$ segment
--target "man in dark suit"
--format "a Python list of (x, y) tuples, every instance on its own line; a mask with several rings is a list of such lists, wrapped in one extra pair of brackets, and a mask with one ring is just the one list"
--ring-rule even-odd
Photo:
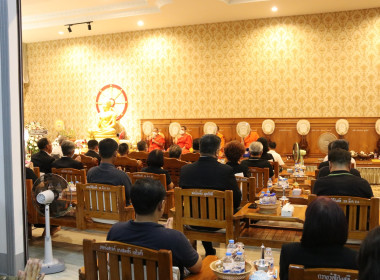
[(319, 178), (315, 183), (313, 190), (313, 192), (319, 196), (331, 196), (335, 195), (342, 196), (349, 196), (358, 197), (369, 198), (373, 197), (373, 193), (370, 185), (366, 180), (354, 175), (350, 173), (351, 155), (349, 152), (343, 149), (337, 148), (330, 151), (328, 156), (329, 160), (330, 168), (330, 174), (324, 177)]
[(98, 165), (100, 164), (101, 158), (99, 154), (99, 145), (98, 141), (93, 139), (88, 141), (88, 152), (84, 154), (87, 156), (89, 156), (95, 158), (98, 160)]
[[(182, 188), (187, 189), (192, 188), (211, 189), (223, 191), (228, 190), (233, 190), (233, 203), (235, 211), (236, 211), (240, 204), (241, 200), (241, 193), (236, 180), (232, 167), (218, 162), (217, 157), (219, 153), (221, 139), (217, 136), (212, 134), (205, 134), (200, 141), (200, 157), (198, 161), (184, 166), (181, 169), (179, 185)], [(207, 255), (215, 255), (215, 250), (212, 246), (212, 242), (207, 242), (201, 241), (204, 247)]]
[(40, 151), (37, 153), (32, 155), (31, 160), (32, 161), (34, 166), (40, 168), (40, 172), (47, 173), (51, 173), (51, 166), (54, 161), (54, 158), (49, 155), (52, 151), (52, 145), (48, 139), (46, 138), (40, 138), (42, 139), (38, 140), (37, 145)]
[(67, 168), (82, 169), (84, 168), (82, 163), (78, 161), (73, 159), (72, 157), (74, 154), (75, 148), (75, 144), (70, 141), (66, 140), (64, 141), (63, 141), (61, 146), (63, 155), (64, 156), (59, 159), (55, 160), (52, 165), (53, 168)]

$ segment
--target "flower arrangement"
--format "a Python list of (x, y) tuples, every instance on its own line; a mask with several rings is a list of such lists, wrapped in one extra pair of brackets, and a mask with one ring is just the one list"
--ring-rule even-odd
[(32, 122), (30, 123), (25, 125), (25, 130), (29, 131), (28, 132), (29, 137), (25, 140), (27, 153), (32, 154), (37, 153), (39, 150), (37, 144), (38, 140), (42, 138), (47, 134), (47, 130), (38, 122)]

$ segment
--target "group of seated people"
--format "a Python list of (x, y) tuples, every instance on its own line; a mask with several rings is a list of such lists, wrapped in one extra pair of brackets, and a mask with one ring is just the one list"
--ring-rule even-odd
[[(344, 213), (336, 203), (322, 195), (342, 195), (369, 198), (374, 197), (369, 183), (351, 172), (351, 155), (341, 142), (346, 140), (337, 140), (332, 144), (328, 157), (329, 173), (317, 179), (313, 192), (320, 196), (307, 207), (301, 242), (284, 245), (281, 252), (280, 265), (280, 278), (286, 280), (289, 264), (301, 264), (307, 267), (329, 267), (359, 269), (361, 275), (376, 275), (380, 277), (379, 269), (375, 265), (379, 260), (380, 253), (374, 251), (373, 244), (377, 244), (377, 251), (380, 251), (379, 227), (369, 234), (361, 247), (358, 264), (356, 252), (343, 246), (347, 240), (347, 222)], [(180, 267), (182, 272), (185, 266), (190, 272), (197, 273), (201, 267), (201, 258), (182, 233), (170, 229), (172, 222), (169, 218), (166, 226), (158, 224), (164, 209), (166, 192), (164, 187), (157, 181), (150, 179), (139, 179), (133, 186), (126, 173), (116, 168), (113, 163), (117, 156), (128, 156), (128, 145), (118, 144), (114, 139), (106, 138), (90, 148), (90, 140), (88, 156), (96, 157), (95, 153), (99, 152), (100, 160), (99, 165), (90, 169), (87, 174), (87, 183), (99, 183), (124, 186), (127, 205), (132, 203), (136, 214), (136, 221), (120, 222), (112, 226), (107, 236), (107, 240), (124, 242), (153, 249), (167, 249), (173, 252), (173, 265)], [(198, 161), (182, 166), (180, 174), (179, 187), (186, 189), (195, 188), (199, 189), (232, 190), (234, 212), (238, 211), (241, 199), (241, 192), (236, 180), (235, 174), (243, 173), (245, 177), (250, 176), (248, 167), (268, 168), (271, 178), (274, 174), (273, 169), (269, 162), (275, 160), (275, 152), (270, 152), (268, 141), (264, 138), (259, 138), (249, 145), (250, 158), (240, 161), (246, 151), (244, 145), (236, 140), (225, 144), (224, 153), (227, 159), (226, 165), (218, 161), (221, 138), (213, 134), (205, 134), (199, 141), (200, 157)], [(74, 148), (71, 141), (63, 141), (61, 146), (63, 158), (55, 160), (50, 158), (51, 144), (45, 137), (38, 142), (40, 152), (32, 156), (32, 162), (44, 172), (51, 172), (51, 168), (84, 168), (79, 161), (72, 159)], [(162, 149), (153, 149), (149, 154), (146, 167), (141, 171), (166, 175), (168, 188), (173, 188), (169, 173), (162, 169), (164, 158)], [(169, 155), (174, 158), (179, 158), (183, 150), (177, 143), (169, 148)], [(206, 255), (215, 255), (216, 251), (211, 242), (202, 242)], [(147, 147), (146, 142), (139, 142), (138, 148), (146, 151)]]

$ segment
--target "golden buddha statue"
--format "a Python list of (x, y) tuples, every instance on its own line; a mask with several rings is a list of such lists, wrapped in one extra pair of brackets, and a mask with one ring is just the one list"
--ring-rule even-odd
[(111, 101), (107, 101), (103, 106), (103, 111), (98, 114), (99, 116), (99, 120), (96, 128), (90, 129), (89, 128), (89, 133), (91, 138), (99, 139), (110, 138), (117, 138), (116, 131), (115, 126), (116, 128), (116, 113), (113, 109), (111, 105), (112, 103)]

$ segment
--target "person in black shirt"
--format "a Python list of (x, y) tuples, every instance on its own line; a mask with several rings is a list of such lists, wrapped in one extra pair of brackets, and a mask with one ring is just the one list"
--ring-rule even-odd
[(269, 177), (271, 177), (275, 174), (272, 167), (268, 160), (264, 159), (261, 158), (262, 153), (263, 149), (263, 144), (262, 146), (261, 142), (256, 141), (251, 143), (249, 148), (250, 154), (250, 158), (241, 162), (241, 166), (245, 168), (253, 167), (264, 168), (268, 168), (269, 170)]
[(32, 155), (31, 157), (31, 161), (32, 161), (34, 166), (40, 168), (40, 172), (47, 173), (51, 173), (51, 166), (54, 161), (54, 158), (49, 155), (52, 151), (52, 145), (48, 139), (46, 138), (42, 138), (38, 140), (37, 145), (40, 151), (37, 153)]
[(165, 201), (166, 191), (159, 181), (148, 178), (144, 178), (136, 181), (131, 190), (131, 199), (135, 210), (136, 216), (136, 221), (120, 222), (112, 226), (107, 235), (107, 241), (117, 241), (148, 248), (156, 250), (163, 249), (172, 250), (173, 265), (178, 266), (181, 272), (181, 279), (183, 276), (183, 268), (186, 267), (191, 273), (197, 273), (201, 270), (202, 260), (198, 253), (191, 245), (184, 234), (176, 230), (171, 229), (173, 219), (169, 219), (166, 227), (158, 223), (162, 215), (165, 207)]
[(226, 164), (232, 167), (233, 169), (234, 174), (241, 173), (243, 173), (244, 177), (248, 177), (248, 168), (247, 166), (243, 166), (239, 164), (239, 160), (241, 159), (245, 152), (245, 148), (243, 144), (238, 141), (232, 141), (228, 143), (227, 143), (224, 149), (224, 152), (227, 159), (228, 160)]
[(70, 141), (66, 140), (64, 141), (63, 141), (61, 146), (63, 155), (60, 159), (55, 160), (52, 164), (53, 169), (54, 168), (72, 168), (77, 169), (79, 170), (84, 168), (82, 163), (72, 158), (74, 154), (75, 148), (75, 144)]
[(379, 268), (380, 260), (380, 226), (378, 226), (371, 230), (367, 235), (360, 247), (358, 259), (359, 273), (359, 280), (380, 279), (380, 266)]
[(263, 137), (261, 137), (257, 139), (257, 142), (259, 142), (263, 145), (263, 149), (262, 153), (261, 158), (262, 159), (274, 162), (275, 161), (272, 154), (268, 153), (269, 149), (269, 145), (267, 139)]
[(98, 165), (100, 164), (101, 158), (99, 154), (99, 144), (97, 140), (93, 139), (91, 140), (89, 140), (87, 146), (88, 144), (88, 149), (87, 153), (84, 154), (87, 156), (89, 156), (97, 159), (98, 161)]
[(155, 149), (149, 153), (147, 160), (147, 164), (148, 166), (144, 168), (142, 168), (142, 172), (152, 173), (159, 174), (165, 174), (166, 176), (166, 182), (168, 190), (173, 188), (173, 183), (171, 182), (171, 178), (169, 172), (166, 170), (162, 169), (164, 162), (163, 151), (161, 150)]
[(328, 176), (322, 177), (317, 179), (314, 186), (313, 191), (316, 195), (321, 196), (337, 195), (358, 197), (369, 198), (373, 197), (373, 193), (371, 187), (367, 181), (350, 173), (351, 156), (349, 152), (343, 149), (332, 149), (328, 155), (330, 164), (330, 172), (331, 172)]
[(344, 246), (347, 240), (348, 234), (348, 227), (345, 215), (343, 211), (337, 203), (326, 197), (319, 197), (309, 204), (305, 216), (305, 221), (302, 234), (301, 242), (284, 244), (281, 249), (280, 262), (280, 280), (288, 280), (288, 269), (290, 264), (296, 264), (303, 265), (307, 268), (334, 268), (357, 269), (357, 252)]

